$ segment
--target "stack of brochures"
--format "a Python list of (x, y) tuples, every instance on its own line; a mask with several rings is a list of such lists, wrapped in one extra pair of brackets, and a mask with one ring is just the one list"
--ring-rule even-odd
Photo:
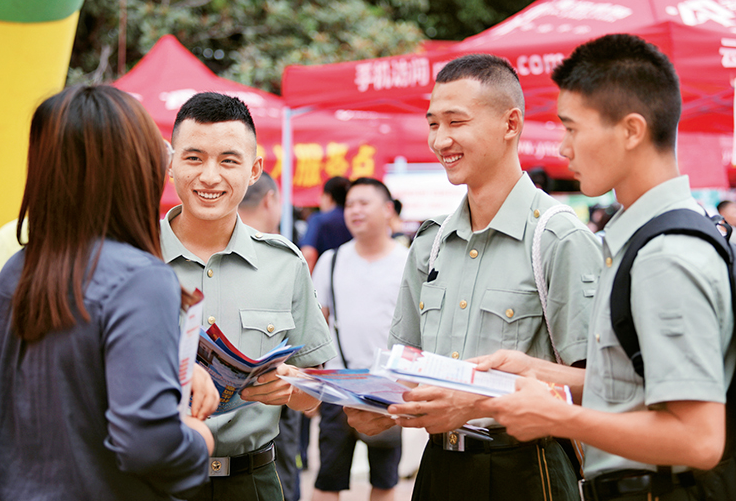
[(404, 403), (402, 395), (410, 388), (383, 376), (370, 374), (369, 369), (355, 370), (346, 369), (340, 370), (330, 370), (302, 369), (299, 377), (291, 377), (281, 376), (284, 380), (322, 402), (381, 413), (388, 414), (387, 407), (392, 404)]
[[(496, 370), (480, 371), (476, 370), (476, 364), (419, 350), (419, 349), (396, 344), (389, 350), (377, 350), (375, 360), (370, 372), (375, 375), (417, 383), (436, 386), (494, 397), (505, 395), (515, 391), (515, 382), (519, 375)], [(572, 400), (569, 387), (550, 383), (545, 383), (554, 396), (571, 404)]]
[[(301, 369), (299, 377), (279, 376), (294, 386), (323, 402), (385, 414), (389, 405), (403, 403), (403, 393), (410, 389), (396, 380), (442, 387), (495, 397), (514, 392), (517, 375), (495, 370), (478, 371), (475, 364), (442, 356), (401, 345), (394, 345), (391, 350), (377, 350), (374, 363), (370, 370), (325, 370)], [(467, 423), (455, 431), (482, 440), (493, 441), (488, 429)], [(544, 382), (554, 396), (572, 404), (569, 387)]]
[(197, 363), (208, 371), (220, 395), (220, 403), (213, 415), (223, 414), (244, 406), (255, 403), (242, 400), (239, 395), (243, 389), (256, 383), (258, 376), (275, 369), (303, 346), (290, 346), (287, 339), (259, 358), (255, 359), (249, 358), (238, 350), (222, 333), (216, 324), (212, 324), (206, 332), (200, 328), (199, 344), (197, 352)]

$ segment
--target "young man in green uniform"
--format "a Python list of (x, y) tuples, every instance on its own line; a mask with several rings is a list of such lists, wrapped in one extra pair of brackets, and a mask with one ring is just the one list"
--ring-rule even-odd
[(567, 130), (559, 152), (567, 157), (584, 194), (595, 196), (613, 189), (622, 208), (606, 226), (603, 241), (604, 264), (590, 324), (586, 370), (555, 366), (514, 351), (503, 351), (478, 360), (484, 366), (570, 385), (574, 393), (582, 394), (582, 406), (571, 406), (555, 400), (532, 378), (521, 378), (517, 384), (517, 392), (507, 396), (479, 401), (471, 414), (492, 416), (507, 426), (508, 432), (522, 441), (552, 435), (578, 439), (585, 443), (583, 499), (601, 501), (614, 499), (675, 501), (705, 499), (693, 482), (700, 475), (692, 470), (713, 468), (722, 457), (725, 440), (725, 395), (736, 360), (727, 350), (732, 335), (733, 315), (727, 266), (710, 243), (696, 237), (676, 234), (656, 236), (640, 250), (631, 269), (631, 306), (644, 364), (646, 383), (635, 371), (611, 326), (610, 298), (613, 280), (634, 233), (652, 218), (675, 208), (704, 213), (691, 195), (687, 176), (679, 176), (675, 147), (681, 100), (678, 80), (671, 62), (655, 47), (632, 35), (609, 35), (582, 45), (553, 72), (553, 79), (560, 88), (558, 113)]
[[(462, 360), (503, 349), (517, 349), (550, 362), (556, 359), (532, 269), (532, 241), (540, 216), (559, 203), (537, 188), (521, 169), (517, 148), (523, 124), (524, 98), (516, 73), (506, 60), (490, 55), (469, 55), (449, 62), (438, 75), (427, 115), (429, 126), (429, 144), (446, 170), (450, 183), (467, 185), (467, 196), (451, 216), (431, 219), (420, 228), (407, 261), (389, 340)], [(495, 422), (478, 423), (492, 430), (493, 441), (483, 442), (449, 432), (466, 422), (455, 419), (457, 408), (456, 393), (435, 389), (422, 393), (424, 417), (400, 421), (402, 425), (425, 427), (433, 434), (426, 448), (415, 485), (413, 500), (463, 500), (472, 499), (515, 500), (578, 499), (574, 472), (561, 446), (553, 438), (520, 443)], [(547, 313), (555, 348), (564, 364), (580, 363), (585, 360), (587, 325), (601, 262), (598, 239), (571, 213), (559, 213), (550, 218), (541, 240), (542, 277), (549, 291)], [(349, 410), (350, 422), (361, 431), (373, 434), (393, 422), (381, 416)], [(428, 264), (433, 243), (440, 249), (432, 266)], [(451, 428), (443, 425), (450, 421), (457, 421)]]
[[(257, 156), (255, 127), (246, 106), (239, 99), (215, 93), (202, 93), (194, 96), (181, 107), (175, 122), (171, 140), (175, 151), (170, 172), (182, 204), (170, 210), (161, 223), (163, 257), (174, 269), (183, 285), (190, 289), (198, 288), (204, 292), (203, 324), (216, 323), (232, 343), (248, 357), (257, 358), (288, 338), (290, 345), (305, 345), (288, 363), (304, 367), (320, 365), (336, 355), (309, 274), (308, 266), (296, 247), (281, 236), (262, 233), (243, 224), (236, 211), (248, 187), (258, 179), (262, 171), (262, 158)], [(318, 402), (276, 377), (293, 373), (294, 366), (283, 364), (276, 370), (259, 377), (259, 385), (248, 388), (240, 394), (244, 399), (258, 402), (207, 421), (216, 441), (210, 484), (201, 490), (195, 500), (220, 500), (251, 499), (284, 500), (274, 463), (273, 439), (278, 433), (279, 417), (283, 403), (296, 410), (314, 408)]]

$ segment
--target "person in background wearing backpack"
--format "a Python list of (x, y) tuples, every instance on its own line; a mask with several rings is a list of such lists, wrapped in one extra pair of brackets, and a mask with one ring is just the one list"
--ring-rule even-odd
[[(458, 414), (492, 416), (507, 427), (508, 432), (522, 441), (552, 435), (578, 439), (586, 444), (582, 492), (584, 500), (661, 500), (735, 499), (736, 470), (732, 458), (722, 461), (726, 432), (725, 394), (734, 369), (734, 350), (727, 350), (733, 331), (732, 300), (727, 266), (713, 245), (698, 237), (673, 234), (655, 236), (640, 250), (631, 269), (631, 317), (638, 333), (646, 380), (638, 376), (611, 323), (611, 299), (614, 277), (635, 232), (656, 216), (677, 208), (704, 214), (690, 193), (688, 177), (679, 175), (675, 149), (681, 102), (678, 79), (670, 61), (656, 47), (632, 35), (609, 35), (581, 45), (555, 69), (552, 78), (560, 88), (558, 113), (567, 130), (559, 151), (567, 158), (584, 194), (592, 197), (614, 190), (622, 208), (607, 225), (603, 239), (604, 263), (590, 325), (586, 370), (550, 364), (517, 351), (501, 351), (475, 360), (481, 369), (493, 368), (528, 376), (518, 380), (516, 393), (476, 403), (476, 409)], [(573, 406), (552, 398), (534, 378), (568, 384), (573, 392), (582, 395), (582, 406)], [(422, 406), (409, 405), (388, 409), (396, 413), (419, 413)]]
[[(467, 195), (451, 216), (431, 218), (421, 226), (410, 249), (388, 342), (406, 345), (457, 359), (485, 355), (501, 348), (514, 348), (545, 360), (555, 360), (557, 351), (563, 364), (584, 364), (589, 317), (601, 263), (599, 241), (574, 214), (555, 214), (544, 227), (543, 218), (564, 206), (535, 186), (527, 174), (522, 171), (518, 155), (518, 141), (523, 125), (524, 96), (514, 69), (505, 59), (483, 53), (451, 60), (438, 74), (427, 115), (429, 129), (428, 144), (445, 168), (450, 183), (467, 186)], [(401, 423), (425, 428), (433, 434), (425, 449), (413, 493), (413, 500), (464, 501), (486, 499), (506, 501), (579, 500), (575, 472), (560, 444), (554, 439), (519, 441), (508, 435), (503, 427), (489, 419), (474, 424), (487, 428), (493, 440), (480, 440), (453, 431), (468, 420), (456, 419), (459, 404), (472, 406), (473, 399), (457, 398), (458, 393), (430, 387), (409, 392), (410, 397), (422, 400), (423, 417)], [(395, 424), (388, 416), (347, 409), (350, 424), (363, 433), (374, 433)], [(533, 239), (537, 227), (541, 228), (540, 280), (550, 292), (546, 319), (532, 267)], [(430, 262), (436, 244), (436, 259)]]
[[(325, 315), (328, 320), (339, 356), (326, 363), (326, 369), (368, 369), (372, 364), (376, 350), (385, 348), (401, 281), (401, 273), (406, 262), (408, 249), (391, 237), (390, 221), (394, 214), (394, 204), (389, 190), (380, 180), (364, 177), (352, 181), (347, 190), (344, 211), (345, 221), (353, 239), (332, 250), (326, 251), (317, 262), (313, 274), (313, 281)], [(351, 464), (358, 435), (348, 424), (346, 416), (340, 406), (322, 403), (320, 407), (320, 468), (315, 483), (315, 489), (312, 501), (337, 501), (341, 490), (349, 489)], [(372, 438), (360, 437), (367, 445), (370, 469), (371, 501), (390, 501), (394, 499), (394, 488), (399, 480), (398, 466), (402, 453), (400, 428), (394, 426), (383, 434)]]

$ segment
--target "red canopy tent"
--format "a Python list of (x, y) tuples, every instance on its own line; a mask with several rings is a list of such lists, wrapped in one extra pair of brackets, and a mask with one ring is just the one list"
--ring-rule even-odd
[(671, 58), (680, 76), (683, 98), (683, 111), (678, 149), (681, 172), (690, 174), (692, 187), (727, 187), (726, 170), (730, 163), (734, 118), (733, 109), (734, 93), (732, 81), (736, 74), (736, 9), (732, 2), (710, 0), (539, 0), (521, 12), (492, 28), (453, 46), (447, 51), (320, 66), (290, 66), (285, 70), (282, 87), (286, 106), (306, 106), (330, 107), (349, 102), (367, 109), (389, 109), (426, 110), (426, 101), (436, 74), (448, 60), (467, 52), (488, 52), (508, 58), (518, 71), (527, 102), (526, 115), (528, 121), (555, 122), (557, 90), (550, 78), (551, 69), (581, 43), (604, 34), (624, 32), (636, 34), (655, 44)]
[[(425, 129), (427, 121), (422, 118), (422, 128), (416, 128), (414, 117), (398, 116), (394, 114), (344, 109), (314, 111), (295, 117), (293, 124), (294, 142), (293, 150), (295, 161), (293, 165), (293, 204), (297, 206), (316, 206), (322, 191), (323, 184), (329, 177), (340, 175), (352, 178), (365, 176), (383, 179), (386, 164), (393, 163), (397, 156), (403, 156), (413, 162), (424, 162), (437, 161), (427, 146)], [(278, 163), (279, 174), (285, 164)]]
[(690, 174), (692, 187), (727, 187), (727, 173), (730, 169), (734, 126), (734, 95), (733, 80), (736, 75), (736, 7), (733, 2), (710, 0), (621, 0), (611, 1), (541, 0), (499, 25), (457, 44), (456, 50), (468, 52), (493, 52), (508, 58), (516, 68), (525, 92), (527, 117), (534, 120), (553, 120), (556, 114), (557, 89), (549, 77), (553, 67), (582, 42), (609, 33), (629, 33), (638, 35), (657, 46), (670, 57), (680, 77), (683, 109), (679, 130), (678, 153), (681, 172)]

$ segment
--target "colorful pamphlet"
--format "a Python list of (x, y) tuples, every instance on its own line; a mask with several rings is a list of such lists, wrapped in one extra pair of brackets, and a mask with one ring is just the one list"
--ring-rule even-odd
[(279, 345), (257, 359), (253, 359), (240, 352), (223, 334), (216, 324), (212, 324), (206, 332), (200, 327), (199, 343), (197, 353), (197, 363), (208, 371), (220, 395), (220, 403), (213, 415), (219, 415), (256, 402), (243, 401), (240, 397), (240, 393), (244, 388), (256, 384), (259, 376), (276, 368), (304, 346), (289, 346), (287, 340), (282, 341)]
[(411, 389), (386, 377), (370, 374), (369, 369), (354, 370), (350, 369), (332, 370), (301, 369), (299, 377), (291, 377), (281, 376), (284, 380), (322, 402), (365, 410), (384, 414), (388, 414), (387, 407), (392, 404), (404, 403), (402, 394)]
[[(404, 403), (403, 394), (410, 388), (384, 375), (371, 374), (368, 369), (356, 370), (347, 369), (337, 370), (327, 370), (301, 369), (299, 377), (284, 376), (280, 377), (299, 389), (323, 402), (382, 414), (390, 415), (387, 409), (391, 404), (399, 404)], [(491, 440), (487, 429), (466, 424), (456, 431), (481, 440)], [(413, 417), (408, 414), (403, 417)]]
[[(497, 370), (482, 371), (476, 370), (476, 364), (443, 356), (402, 345), (394, 345), (391, 350), (378, 350), (371, 373), (411, 382), (470, 392), (491, 397), (497, 397), (514, 392), (517, 375)], [(572, 399), (569, 387), (552, 383), (545, 383), (555, 397), (572, 404)]]

